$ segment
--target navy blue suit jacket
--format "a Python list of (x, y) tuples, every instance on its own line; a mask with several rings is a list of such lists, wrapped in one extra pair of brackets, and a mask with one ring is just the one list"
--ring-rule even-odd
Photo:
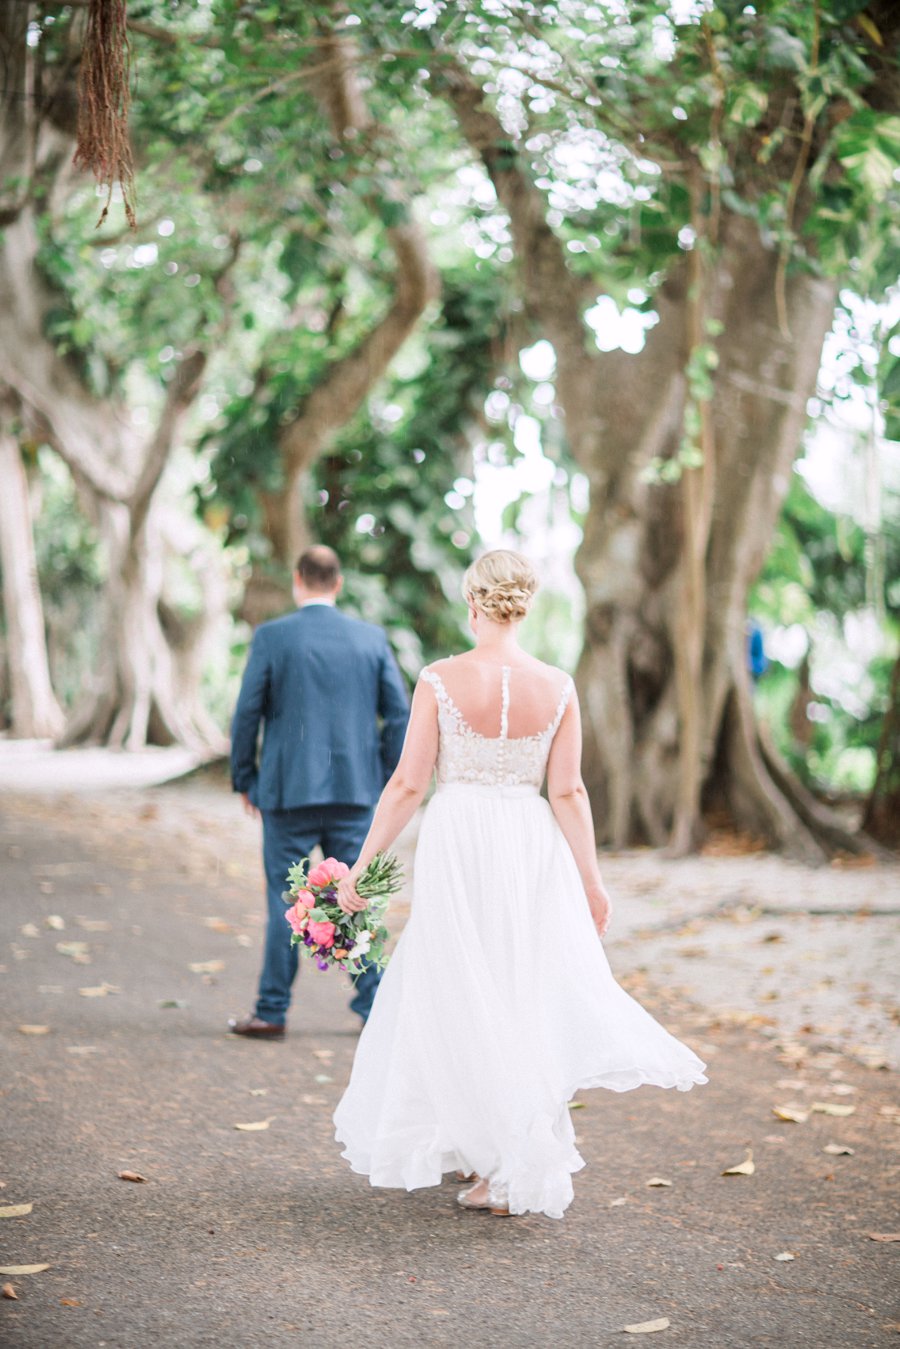
[[(264, 811), (326, 804), (373, 805), (399, 760), (409, 713), (408, 695), (383, 629), (349, 617), (332, 606), (313, 604), (260, 626), (255, 632), (232, 726), (231, 769), (233, 786)], [(263, 724), (262, 750), (257, 763), (259, 723)]]

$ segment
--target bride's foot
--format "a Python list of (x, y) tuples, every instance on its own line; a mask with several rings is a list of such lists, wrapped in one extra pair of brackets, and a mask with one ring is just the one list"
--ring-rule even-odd
[(488, 1180), (479, 1179), (476, 1184), (458, 1194), (457, 1201), (464, 1209), (488, 1211), (497, 1216), (510, 1216), (508, 1205), (491, 1192), (491, 1188)]

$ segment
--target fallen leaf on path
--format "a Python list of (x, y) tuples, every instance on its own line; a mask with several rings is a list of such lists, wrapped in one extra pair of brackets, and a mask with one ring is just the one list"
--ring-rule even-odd
[(213, 916), (215, 917), (207, 917), (203, 919), (204, 926), (213, 931), (224, 934), (231, 934), (234, 930), (234, 926), (222, 918)]
[(836, 1082), (830, 1087), (831, 1093), (838, 1095), (847, 1095), (856, 1094), (857, 1088), (850, 1084), (842, 1082)]
[(13, 1218), (27, 1215), (33, 1210), (33, 1203), (29, 1202), (24, 1204), (0, 1206), (0, 1218)]
[(881, 1243), (889, 1243), (900, 1242), (900, 1233), (876, 1233), (870, 1232), (867, 1235), (870, 1240)]
[(177, 1009), (184, 1008), (188, 1005), (186, 1001), (179, 999), (167, 999), (161, 1001), (159, 1004), (160, 1008), (165, 1009)]
[(268, 1094), (268, 1089), (264, 1088), (254, 1088), (249, 1090), (249, 1094), (252, 1096), (264, 1096)]
[(128, 1170), (117, 1172), (117, 1177), (122, 1180), (137, 1183), (146, 1183), (148, 1179), (139, 1173)]
[(189, 971), (200, 974), (213, 973), (224, 970), (225, 966), (225, 962), (221, 960), (212, 960), (204, 962), (193, 962), (188, 965)]
[(568, 1104), (568, 1109), (572, 1110), (585, 1109), (585, 1102), (579, 1101), (570, 1101)]
[(121, 988), (104, 982), (100, 985), (96, 986), (83, 987), (78, 989), (79, 995), (88, 998), (94, 998), (103, 997), (121, 992)]
[(668, 1318), (659, 1318), (655, 1320), (627, 1325), (623, 1327), (623, 1332), (634, 1334), (655, 1333), (669, 1328), (670, 1322)]
[(821, 1150), (826, 1154), (838, 1156), (844, 1155), (851, 1156), (855, 1154), (855, 1150), (851, 1147), (845, 1145), (841, 1145), (833, 1143), (830, 1143)]
[(60, 1306), (71, 1307), (79, 1307), (83, 1304), (78, 1300), (66, 1298), (62, 1298), (60, 1301)]
[(334, 1081), (332, 1077), (326, 1074), (318, 1074), (313, 1077), (316, 1084), (323, 1084), (330, 1083)]
[(780, 1262), (789, 1262), (795, 1260), (795, 1255), (789, 1251), (785, 1251), (778, 1254), (773, 1257), (774, 1260)]
[(27, 923), (21, 927), (20, 932), (23, 937), (30, 938), (37, 938), (40, 934), (39, 928), (33, 923)]
[(673, 1183), (667, 1179), (659, 1177), (653, 1177), (646, 1182), (646, 1187), (665, 1188), (671, 1188)]
[(330, 1061), (334, 1056), (334, 1051), (326, 1049), (315, 1049), (311, 1051), (313, 1056), (322, 1061)]
[(620, 1197), (609, 1202), (609, 1207), (617, 1207), (625, 1205), (627, 1202), (627, 1197)]
[(233, 1126), (236, 1130), (248, 1132), (267, 1130), (275, 1117), (269, 1117), (267, 1120), (245, 1123), (237, 1123)]
[(49, 1033), (50, 1027), (46, 1025), (28, 1024), (23, 1024), (18, 1027), (19, 1032), (26, 1035), (39, 1036)]
[(856, 1113), (856, 1105), (844, 1105), (828, 1102), (813, 1102), (811, 1108), (812, 1112), (819, 1113), (834, 1117), (846, 1117)]
[(58, 942), (55, 948), (57, 952), (72, 959), (74, 963), (85, 964), (91, 963), (90, 948), (88, 943), (80, 941)]
[(50, 915), (45, 917), (44, 921), (46, 926), (51, 930), (60, 931), (65, 929), (65, 921), (61, 915)]
[(319, 1106), (327, 1104), (326, 1099), (313, 1095), (305, 1094), (301, 1096), (301, 1102), (306, 1105), (312, 1105)]
[(50, 1268), (50, 1264), (35, 1264), (31, 1265), (6, 1265), (0, 1266), (0, 1275), (10, 1275), (12, 1276), (30, 1274), (42, 1272)]
[(18, 1300), (18, 1297), (12, 1284), (8, 1282), (2, 1285), (2, 1297), (13, 1300)]
[(809, 1117), (810, 1111), (790, 1106), (774, 1106), (771, 1111), (778, 1119), (789, 1122), (802, 1123), (806, 1122)]
[(755, 1173), (755, 1165), (752, 1159), (752, 1151), (748, 1151), (745, 1161), (732, 1167), (726, 1169), (721, 1173), (723, 1176), (734, 1175), (745, 1175), (749, 1176)]

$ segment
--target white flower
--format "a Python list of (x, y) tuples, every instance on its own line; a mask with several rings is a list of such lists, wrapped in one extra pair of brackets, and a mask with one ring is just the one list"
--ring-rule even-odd
[(348, 959), (353, 959), (365, 955), (369, 950), (373, 935), (373, 933), (367, 930), (361, 930), (357, 935), (355, 943), (349, 952)]

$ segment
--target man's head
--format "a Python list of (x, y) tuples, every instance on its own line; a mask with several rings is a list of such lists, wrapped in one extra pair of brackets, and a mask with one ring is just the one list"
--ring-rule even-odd
[(294, 597), (299, 606), (311, 599), (335, 599), (340, 591), (343, 583), (339, 558), (332, 548), (324, 545), (313, 545), (304, 551), (298, 559), (294, 574)]

